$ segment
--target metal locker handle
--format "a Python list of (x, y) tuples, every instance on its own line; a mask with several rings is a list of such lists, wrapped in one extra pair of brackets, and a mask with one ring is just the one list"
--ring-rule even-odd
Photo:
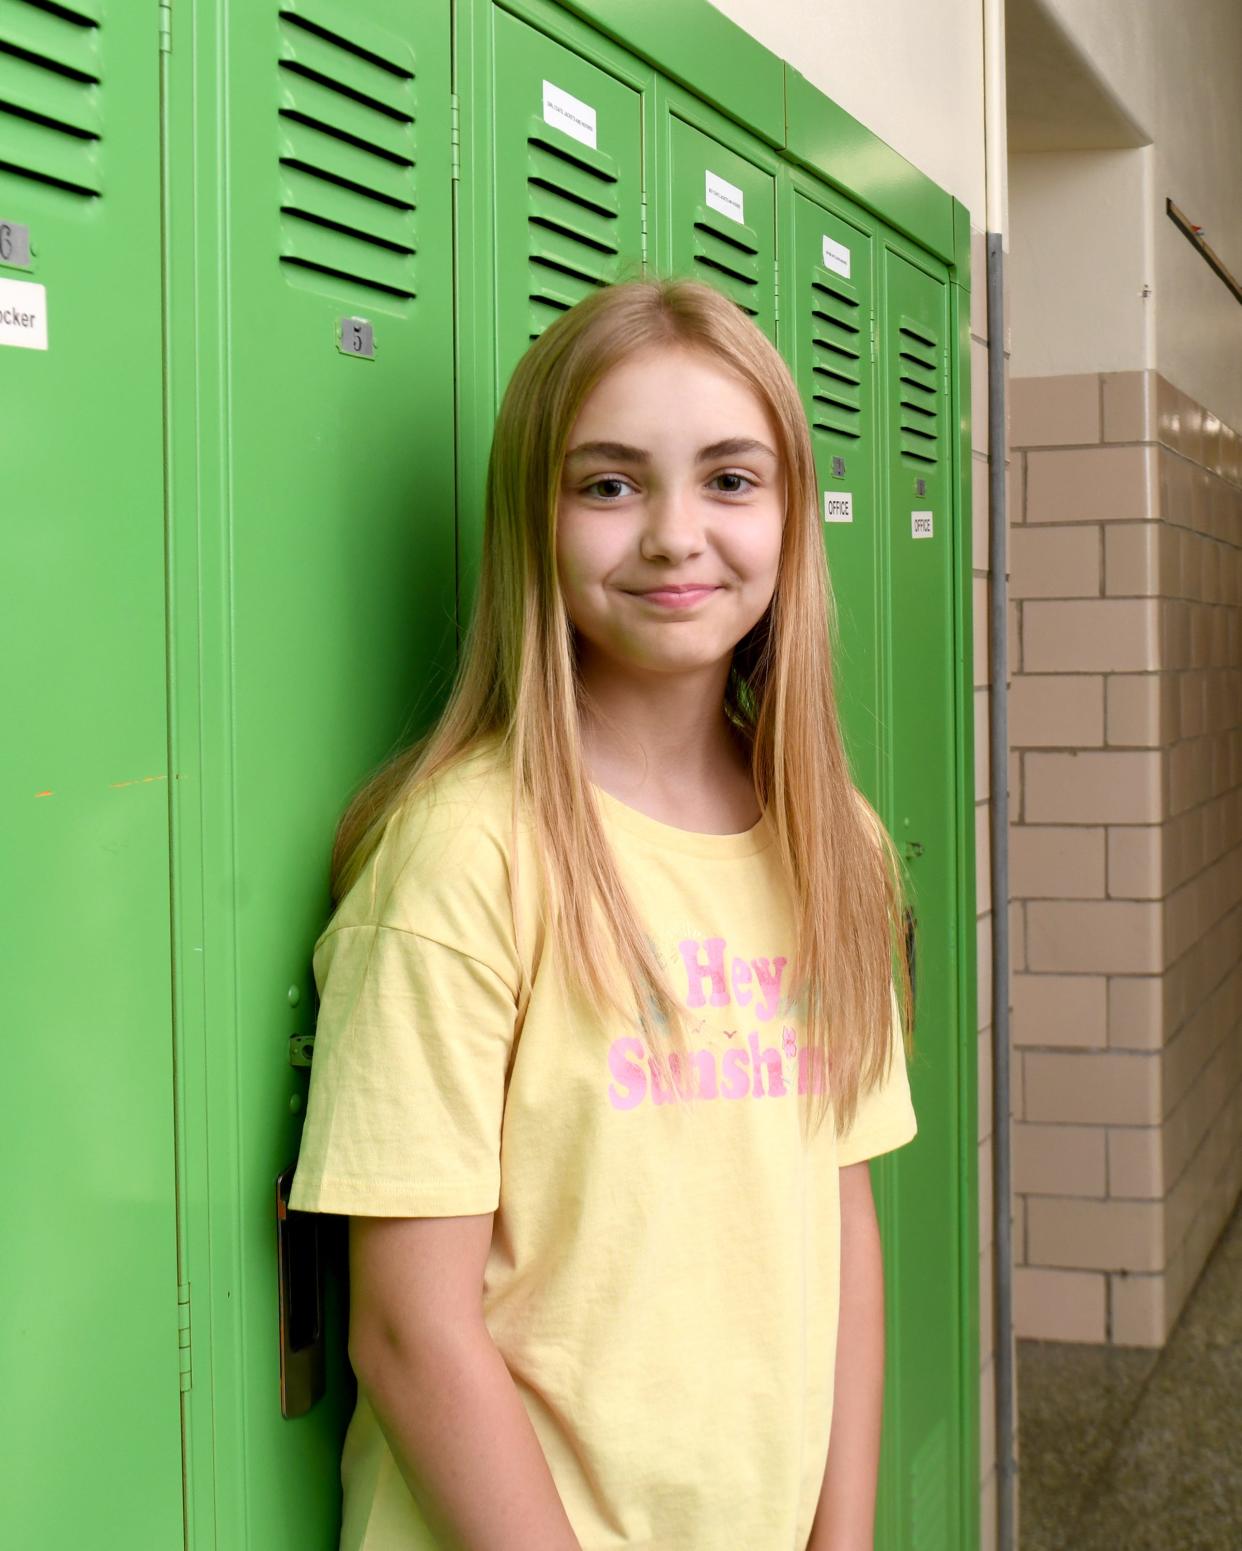
[(323, 1277), (318, 1213), (291, 1211), (287, 1202), (296, 1165), (290, 1165), (276, 1180), (280, 1373), (281, 1411), (286, 1420), (306, 1414), (325, 1391), (323, 1324)]

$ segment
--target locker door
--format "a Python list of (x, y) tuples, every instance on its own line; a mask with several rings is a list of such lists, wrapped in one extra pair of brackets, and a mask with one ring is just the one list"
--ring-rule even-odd
[[(169, 100), (173, 436), (174, 695), (180, 799), (175, 811), (180, 1029), (185, 1065), (183, 1210), (191, 1292), (192, 1386), (185, 1399), (193, 1545), (277, 1551), (337, 1545), (340, 1441), (351, 1406), (339, 1278), (328, 1282), (326, 1395), (305, 1415), (282, 1415), (278, 1338), (275, 1179), (295, 1159), (308, 1076), (302, 1042), (315, 1028), (310, 949), (328, 914), (328, 863), (334, 825), (353, 789), (437, 710), (455, 660), (450, 33), (448, 6), (411, 6), (403, 0), (216, 0), (175, 12)], [(313, 1297), (314, 1276), (299, 1280), (302, 1297)], [(340, 1244), (330, 1220), (323, 1243)]]
[(463, 623), (472, 605), (481, 540), (486, 466), (499, 399), (520, 356), (555, 318), (603, 284), (641, 276), (643, 261), (643, 92), (652, 79), (650, 70), (576, 20), (546, 7), (555, 35), (482, 0), (458, 8), (462, 141), (461, 225), (459, 231), (460, 430), (459, 453), (459, 594)]
[(656, 251), (663, 272), (691, 276), (712, 285), (729, 296), (776, 343), (775, 159), (756, 138), (685, 92), (661, 78), (657, 94), (659, 128), (651, 198), (658, 219)]
[(0, 390), (5, 445), (0, 612), (7, 734), (0, 759), (5, 805), (4, 911), (5, 1069), (0, 1165), (6, 1191), (0, 1365), (6, 1396), (0, 1434), (6, 1544), (66, 1551), (84, 1545), (173, 1547), (182, 1544), (171, 998), (161, 372), (158, 31), (155, 10), (107, 0), (69, 0), (52, 8), (12, 0), (0, 7)]
[(885, 498), (889, 521), (891, 802), (885, 818), (907, 863), (911, 900), (917, 923), (915, 1047), (909, 1075), (921, 1135), (893, 1159), (897, 1224), (891, 1285), (894, 1308), (890, 1376), (900, 1375), (900, 1391), (890, 1391), (894, 1427), (902, 1437), (904, 1491), (886, 1501), (888, 1547), (947, 1548), (966, 1544), (970, 1512), (957, 1493), (968, 1414), (962, 1388), (977, 1381), (963, 1350), (963, 1147), (957, 1098), (963, 1070), (961, 1040), (975, 1038), (973, 1030), (961, 1031), (957, 992), (958, 932), (955, 731), (966, 709), (957, 704), (953, 577), (952, 421), (949, 412), (947, 286), (887, 246), (883, 252), (883, 345), (886, 417)]
[(837, 617), (836, 680), (838, 704), (855, 780), (872, 803), (879, 806), (884, 686), (881, 571), (884, 532), (875, 495), (879, 435), (876, 415), (873, 346), (872, 240), (866, 228), (833, 210), (827, 190), (814, 194), (799, 186), (793, 192), (793, 263), (781, 319), (782, 346), (800, 388), (810, 427), (820, 486), (820, 512)]
[(617, 279), (627, 261), (636, 272), (641, 253), (641, 99), (637, 91), (528, 24), (497, 8), (494, 13), (495, 97), (493, 157), (497, 247), (498, 391), (502, 390), (518, 358), (551, 321), (594, 290)]

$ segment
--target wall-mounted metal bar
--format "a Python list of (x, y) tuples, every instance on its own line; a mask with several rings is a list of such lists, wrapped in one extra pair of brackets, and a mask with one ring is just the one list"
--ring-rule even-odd
[(1242, 286), (1202, 237), (1199, 230), (1174, 203), (1171, 198), (1166, 198), (1166, 210), (1168, 215), (1231, 291), (1237, 301), (1242, 302)]

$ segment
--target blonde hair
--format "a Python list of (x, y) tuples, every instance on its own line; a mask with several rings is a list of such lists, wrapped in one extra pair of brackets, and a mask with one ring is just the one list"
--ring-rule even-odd
[(519, 808), (529, 814), (546, 886), (547, 927), (581, 993), (626, 1015), (636, 1011), (657, 1068), (662, 1066), (656, 1024), (678, 1070), (686, 1052), (686, 1017), (621, 880), (583, 763), (573, 631), (558, 583), (555, 513), (568, 434), (588, 394), (612, 368), (647, 346), (696, 348), (751, 387), (773, 421), (785, 480), (786, 513), (774, 595), (764, 616), (735, 647), (723, 710), (749, 750), (756, 797), (771, 821), (790, 888), (797, 930), (791, 997), (802, 1002), (808, 1070), (829, 1080), (807, 1082), (804, 1118), (819, 1127), (831, 1105), (839, 1134), (851, 1125), (861, 1095), (885, 1076), (895, 963), (901, 1021), (910, 1050), (909, 980), (903, 941), (901, 869), (890, 839), (851, 781), (832, 690), (831, 593), (818, 519), (818, 484), (805, 412), (784, 358), (736, 304), (700, 281), (645, 277), (604, 286), (558, 317), (519, 359), (498, 411), (488, 469), (484, 535), (476, 604), (450, 697), (431, 730), (375, 773), (352, 800), (339, 825), (332, 857), (333, 902), (339, 902), (360, 874), (394, 811), (420, 787), (494, 737), (513, 768), (515, 849)]

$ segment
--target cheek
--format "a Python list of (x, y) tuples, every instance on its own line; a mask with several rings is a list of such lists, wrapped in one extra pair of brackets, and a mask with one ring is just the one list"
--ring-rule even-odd
[(599, 611), (598, 602), (601, 578), (609, 569), (608, 557), (601, 550), (599, 532), (579, 522), (570, 514), (558, 528), (556, 549), (558, 580), (567, 613), (572, 623), (581, 628), (587, 627)]
[(775, 575), (780, 557), (782, 533), (779, 518), (769, 523), (758, 524), (736, 539), (732, 559), (738, 570), (749, 580), (757, 582), (771, 582)]
[(557, 514), (556, 557), (558, 574), (563, 585), (576, 584), (582, 570), (581, 551), (581, 533), (572, 513), (563, 509)]
[(557, 565), (563, 586), (579, 590), (598, 583), (613, 567), (619, 557), (612, 552), (616, 545), (610, 544), (607, 524), (586, 520), (570, 510), (558, 522), (557, 545)]

